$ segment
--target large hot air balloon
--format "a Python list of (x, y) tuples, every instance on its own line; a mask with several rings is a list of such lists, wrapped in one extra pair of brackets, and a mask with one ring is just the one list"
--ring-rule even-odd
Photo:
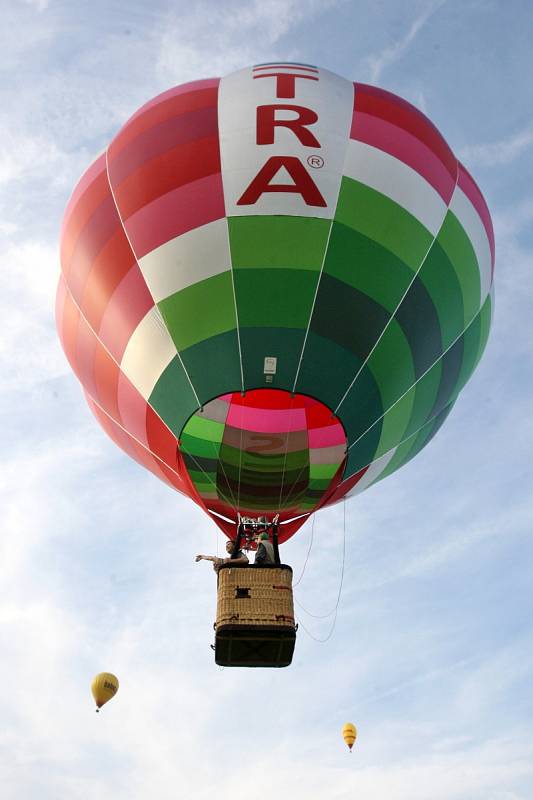
[(261, 64), (223, 77), (184, 84), (164, 92), (137, 111), (83, 175), (67, 207), (61, 241), (61, 275), (57, 299), (57, 324), (64, 350), (85, 391), (90, 408), (108, 435), (132, 457), (201, 507), (232, 537), (238, 515), (280, 517), (280, 542), (292, 535), (314, 510), (360, 492), (405, 464), (431, 440), (446, 418), (484, 350), (491, 321), (494, 241), (489, 211), (477, 186), (427, 116), (399, 97), (377, 87), (351, 82), (316, 66), (284, 63)]

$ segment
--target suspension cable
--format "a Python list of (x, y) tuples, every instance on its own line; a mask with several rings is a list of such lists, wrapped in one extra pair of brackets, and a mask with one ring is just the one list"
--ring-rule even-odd
[[(295, 395), (292, 393), (289, 411), (289, 430), (287, 431), (283, 464), (282, 475), (278, 507), (278, 515), (281, 511), (283, 496), (283, 491), (286, 469), (287, 458), (290, 439), (292, 418), (293, 416)], [(287, 507), (285, 502), (283, 505)]]
[[(187, 448), (180, 444), (179, 447), (180, 451), (187, 455), (204, 475), (208, 481), (208, 482), (212, 484), (216, 493), (220, 495), (223, 500), (236, 511), (235, 503), (235, 499), (231, 491), (231, 487), (226, 478), (226, 482), (233, 498), (231, 499), (222, 492), (196, 458)], [(215, 446), (213, 442), (210, 443), (214, 446)]]
[(314, 532), (316, 515), (313, 513), (312, 521), (311, 534), (310, 541), (307, 552), (302, 569), (297, 581), (293, 584), (293, 588), (297, 586), (301, 581), (305, 572), (307, 564), (313, 544), (314, 538)]
[(326, 615), (315, 615), (308, 611), (297, 601), (295, 601), (302, 610), (310, 616), (319, 619), (324, 619), (332, 615), (334, 615), (330, 630), (325, 638), (318, 638), (311, 633), (298, 617), (298, 622), (309, 636), (316, 641), (322, 643), (327, 642), (331, 637), (335, 628), (343, 585), (345, 565), (346, 543), (346, 499), (343, 497), (343, 550), (341, 574), (336, 603), (334, 609)]

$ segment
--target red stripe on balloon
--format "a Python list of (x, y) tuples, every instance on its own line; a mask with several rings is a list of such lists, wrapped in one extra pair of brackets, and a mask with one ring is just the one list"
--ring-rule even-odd
[(179, 471), (179, 466), (176, 459), (176, 455), (178, 443), (177, 438), (162, 421), (150, 405), (147, 405), (146, 414), (146, 436), (149, 448), (155, 453), (166, 463), (175, 470)]
[(160, 197), (185, 185), (220, 172), (221, 168), (218, 135), (178, 145), (162, 155), (145, 163), (118, 186), (111, 175), (113, 188), (118, 209), (123, 220), (127, 220), (135, 213)]
[(126, 275), (136, 264), (132, 251), (124, 231), (121, 225), (106, 244), (96, 258), (88, 275), (81, 300), (81, 308), (84, 315), (88, 320), (94, 330), (98, 331), (101, 325), (102, 319), (114, 293)]
[(350, 136), (384, 151), (404, 162), (421, 174), (439, 193), (447, 205), (450, 201), (455, 185), (457, 170), (457, 162), (452, 152), (433, 124), (412, 105), (390, 93), (373, 87), (355, 83), (354, 106)]
[(402, 128), (426, 144), (440, 159), (447, 169), (451, 179), (455, 183), (457, 167), (457, 161), (451, 149), (435, 125), (417, 108), (399, 96), (377, 87), (364, 84), (355, 83), (354, 107), (360, 111), (382, 119)]
[(140, 210), (126, 221), (125, 225), (137, 258), (140, 258), (166, 242), (188, 231), (224, 217), (225, 213), (221, 174), (216, 174), (185, 185), (164, 195)]
[(115, 419), (119, 419), (119, 410), (117, 400), (118, 385), (120, 373), (120, 370), (117, 364), (106, 350), (100, 345), (96, 347), (94, 357), (94, 371), (96, 390), (95, 398), (102, 407)]
[(94, 212), (109, 194), (109, 188), (106, 170), (105, 155), (102, 155), (87, 169), (77, 184), (65, 210), (62, 226), (61, 237), (62, 259), (69, 260), (79, 235)]
[(450, 201), (454, 187), (447, 170), (440, 159), (422, 142), (410, 133), (391, 123), (370, 115), (362, 113), (356, 113), (352, 127), (351, 138), (361, 141), (387, 153), (408, 165), (422, 176), (439, 194), (447, 205)]
[(159, 157), (181, 145), (210, 137), (218, 138), (218, 114), (216, 104), (208, 107), (176, 115), (151, 127), (121, 150), (116, 158), (109, 158), (109, 177), (113, 186), (118, 186), (129, 176), (147, 162)]
[(146, 413), (147, 403), (137, 390), (124, 374), (121, 372), (119, 377), (117, 397), (120, 414), (120, 420), (123, 427), (131, 433), (134, 438), (141, 442), (144, 446), (148, 446), (146, 427)]
[(340, 483), (331, 495), (329, 496), (324, 504), (324, 507), (332, 504), (343, 498), (362, 478), (368, 469), (368, 465), (355, 474)]
[(123, 278), (110, 299), (102, 319), (98, 333), (99, 337), (116, 360), (120, 363), (127, 345), (135, 329), (154, 304), (153, 298), (149, 292), (139, 267), (135, 264)]
[(97, 345), (97, 341), (93, 331), (92, 331), (78, 311), (78, 324), (76, 332), (76, 340), (74, 356), (78, 376), (86, 391), (90, 393), (92, 397), (97, 397), (98, 394), (94, 371), (95, 353)]
[(125, 453), (136, 461), (142, 466), (147, 468), (157, 477), (178, 491), (184, 493), (185, 488), (182, 480), (163, 466), (147, 449), (142, 446), (110, 417), (86, 394), (86, 398), (88, 405), (98, 422), (107, 434)]
[(110, 192), (105, 199), (92, 215), (79, 235), (75, 247), (69, 260), (63, 260), (62, 268), (67, 280), (70, 290), (77, 302), (81, 303), (82, 296), (89, 273), (95, 260), (106, 244), (116, 233), (122, 227)]
[(138, 136), (150, 128), (174, 116), (210, 106), (216, 106), (218, 98), (218, 86), (221, 78), (214, 78), (192, 82), (175, 87), (152, 99), (140, 108), (126, 123), (109, 146), (108, 151), (110, 160), (117, 157), (120, 151)]

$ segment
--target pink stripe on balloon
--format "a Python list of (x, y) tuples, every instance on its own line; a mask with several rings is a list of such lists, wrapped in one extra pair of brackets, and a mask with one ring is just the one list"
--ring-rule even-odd
[(118, 406), (120, 413), (120, 424), (137, 440), (144, 446), (148, 447), (146, 420), (147, 403), (125, 375), (121, 372), (118, 383)]
[(137, 263), (126, 274), (112, 295), (102, 319), (98, 333), (98, 337), (116, 360), (120, 363), (129, 339), (139, 323), (153, 306), (154, 302)]
[(442, 161), (436, 156), (432, 150), (419, 139), (397, 126), (375, 116), (355, 111), (351, 134), (352, 139), (359, 140), (386, 152), (410, 166), (429, 182), (441, 196), (446, 204), (449, 204), (454, 188), (454, 182)]
[(88, 188), (102, 173), (106, 171), (106, 159), (105, 154), (103, 152), (85, 172), (80, 179), (73, 192), (67, 204), (63, 218), (62, 229), (63, 232), (75, 207)]
[(94, 370), (95, 357), (97, 344), (97, 340), (94, 333), (83, 317), (79, 314), (78, 321), (74, 358), (76, 373), (87, 392), (93, 397), (97, 397), (97, 389)]
[(165, 243), (188, 231), (224, 217), (225, 210), (221, 174), (217, 173), (198, 180), (166, 193), (132, 215), (125, 223), (125, 227), (135, 253), (138, 259)]
[(187, 489), (180, 477), (158, 461), (149, 450), (145, 449), (142, 445), (130, 436), (128, 432), (124, 430), (104, 411), (93, 401), (86, 392), (86, 399), (90, 409), (105, 432), (124, 452), (140, 464), (148, 469), (160, 479), (176, 490), (186, 494)]
[(478, 186), (470, 174), (463, 165), (459, 162), (459, 173), (458, 184), (460, 188), (466, 195), (476, 210), (482, 222), (486, 232), (489, 244), (491, 255), (491, 277), (493, 277), (495, 256), (495, 242), (493, 226), (489, 210), (484, 198)]
[(306, 422), (305, 409), (279, 410), (261, 409), (239, 405), (231, 405), (227, 418), (226, 425), (239, 429), (247, 430), (259, 433), (283, 433), (306, 430)]
[(342, 425), (331, 425), (326, 427), (316, 428), (308, 430), (309, 449), (321, 448), (344, 444), (346, 443), (346, 439)]
[(133, 121), (153, 107), (177, 96), (204, 89), (213, 88), (217, 88), (221, 78), (217, 78), (203, 79), (183, 84), (172, 88), (162, 93), (145, 104), (136, 112), (133, 115), (124, 126), (125, 128)]

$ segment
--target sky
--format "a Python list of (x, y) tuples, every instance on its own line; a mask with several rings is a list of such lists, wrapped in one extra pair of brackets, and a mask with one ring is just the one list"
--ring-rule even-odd
[[(139, 1), (2, 0), (0, 87), (1, 412), (0, 665), (0, 782), (2, 800), (137, 800), (181, 797), (260, 800), (274, 796), (296, 800), (529, 800), (533, 795), (533, 706), (532, 373), (531, 268), (533, 252), (533, 6), (529, 0), (271, 0)], [(207, 562), (194, 563), (196, 552), (222, 552), (224, 538), (202, 512), (121, 453), (95, 423), (59, 344), (54, 322), (54, 300), (59, 271), (58, 236), (64, 207), (79, 176), (142, 103), (171, 86), (278, 59), (317, 64), (350, 79), (375, 84), (401, 95), (427, 114), (477, 181), (491, 209), (496, 239), (496, 311), (486, 354), (437, 437), (410, 464), (360, 496), (321, 512), (284, 546), (283, 560), (293, 565), (299, 629), (293, 666), (282, 670), (235, 670), (216, 667), (211, 649), (216, 580)], [(120, 693), (96, 716), (89, 688), (92, 677), (104, 669), (120, 677)], [(360, 732), (351, 756), (344, 746), (340, 728), (350, 720)], [(332, 616), (342, 582), (338, 614)]]

